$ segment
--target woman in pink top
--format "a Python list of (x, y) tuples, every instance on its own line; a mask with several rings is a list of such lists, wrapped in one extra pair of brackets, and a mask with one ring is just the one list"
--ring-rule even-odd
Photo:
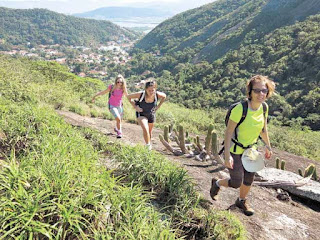
[(123, 95), (127, 96), (128, 92), (127, 94), (126, 82), (124, 78), (121, 74), (120, 74), (116, 77), (114, 85), (109, 85), (107, 89), (98, 93), (92, 98), (92, 102), (94, 102), (96, 97), (99, 96), (109, 93), (109, 101), (108, 103), (111, 114), (115, 117), (116, 121), (116, 126), (114, 129), (117, 134), (117, 138), (122, 138), (121, 122), (123, 115), (123, 108), (122, 99)]

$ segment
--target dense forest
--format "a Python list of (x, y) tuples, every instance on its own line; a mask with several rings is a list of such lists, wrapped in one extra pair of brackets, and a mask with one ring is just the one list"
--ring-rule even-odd
[(203, 6), (199, 8), (194, 9), (181, 13), (159, 25), (139, 42), (135, 47), (147, 51), (152, 51), (159, 50), (163, 53), (173, 53), (177, 51), (190, 51), (189, 48), (194, 52), (193, 61), (198, 62), (202, 60), (212, 61), (218, 59), (230, 50), (238, 49), (241, 44), (250, 44), (250, 40), (256, 40), (260, 39), (265, 35), (280, 27), (293, 24), (297, 21), (304, 21), (308, 16), (320, 13), (320, 2), (313, 0), (220, 0)]
[(42, 9), (30, 9), (26, 10), (18, 9), (12, 9), (0, 7), (0, 16), (1, 21), (0, 28), (0, 49), (4, 50), (9, 49), (11, 45), (21, 45), (26, 46), (27, 44), (32, 47), (37, 44), (52, 45), (50, 44), (71, 45), (81, 45), (88, 46), (106, 42), (112, 40), (117, 40), (122, 36), (130, 39), (134, 39), (138, 37), (137, 33), (124, 28), (122, 28), (108, 21), (101, 21), (89, 19), (84, 19), (65, 15)]
[[(135, 56), (131, 62), (132, 66), (126, 75), (138, 75), (150, 69), (150, 76), (158, 77), (162, 90), (167, 91), (171, 101), (182, 104), (188, 107), (208, 109), (215, 107), (227, 107), (232, 103), (243, 99), (245, 95), (245, 84), (247, 79), (256, 74), (264, 74), (276, 81), (277, 95), (269, 101), (272, 116), (276, 118), (286, 125), (298, 122), (308, 126), (316, 130), (320, 130), (320, 110), (318, 102), (320, 101), (320, 54), (319, 50), (320, 38), (320, 15), (313, 15), (302, 21), (298, 21), (292, 25), (275, 28), (279, 25), (273, 25), (274, 30), (267, 34), (260, 37), (262, 30), (252, 26), (251, 33), (245, 36), (243, 41), (238, 40), (234, 50), (221, 50), (217, 45), (214, 50), (202, 48), (208, 55), (216, 51), (228, 52), (215, 61), (203, 61), (195, 63), (195, 56), (199, 55), (197, 51), (202, 47), (204, 42), (198, 41), (193, 48), (187, 47), (180, 51), (172, 51), (179, 48), (178, 44), (165, 54), (156, 55), (152, 52), (158, 49), (157, 39), (170, 39), (170, 34), (159, 37), (154, 36), (155, 42), (151, 52), (141, 50), (140, 46), (150, 37), (148, 35), (137, 44), (137, 48), (133, 51)], [(210, 7), (214, 10), (219, 6), (225, 10), (227, 2), (230, 9), (241, 2), (246, 2), (240, 9), (256, 4), (260, 1), (219, 1), (182, 14), (190, 17), (202, 10)], [(301, 7), (297, 15), (309, 14), (313, 5), (313, 11), (317, 12), (319, 4), (315, 1), (296, 1), (295, 12), (297, 5)], [(295, 1), (278, 1), (277, 7), (288, 8)], [(167, 23), (163, 23), (150, 34), (156, 34), (157, 31), (164, 30)], [(282, 19), (291, 19), (294, 13), (289, 11), (287, 15), (283, 12)], [(168, 24), (176, 21), (176, 16), (171, 20), (167, 20)], [(182, 45), (182, 39), (173, 42)], [(269, 0), (266, 6), (273, 3)], [(302, 2), (306, 5), (302, 8)], [(291, 21), (285, 21), (286, 25)], [(260, 26), (269, 26), (265, 24)]]

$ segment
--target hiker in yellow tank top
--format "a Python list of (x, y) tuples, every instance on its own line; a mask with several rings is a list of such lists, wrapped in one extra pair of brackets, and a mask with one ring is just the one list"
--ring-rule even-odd
[[(213, 200), (216, 200), (217, 194), (221, 190), (221, 186), (225, 187), (240, 188), (239, 196), (234, 204), (241, 209), (244, 213), (249, 216), (254, 214), (254, 210), (249, 205), (246, 199), (253, 183), (255, 172), (247, 171), (244, 167), (241, 158), (245, 149), (256, 143), (259, 136), (262, 138), (266, 145), (265, 152), (265, 156), (268, 160), (272, 155), (272, 151), (268, 135), (266, 116), (267, 118), (268, 108), (265, 102), (273, 94), (275, 87), (274, 82), (264, 76), (256, 75), (249, 80), (246, 87), (247, 95), (247, 101), (236, 105), (231, 111), (227, 124), (224, 141), (224, 163), (231, 176), (223, 179), (217, 179), (213, 178), (211, 182), (210, 195)], [(244, 121), (242, 115), (244, 106), (246, 106), (247, 114), (244, 114)], [(239, 127), (237, 123), (241, 123)]]
[[(252, 145), (252, 144), (256, 143), (260, 134), (260, 133), (264, 126), (264, 120), (263, 107), (261, 104), (260, 106), (257, 110), (253, 110), (249, 107), (248, 106), (248, 111), (245, 120), (241, 123), (237, 129), (238, 141), (244, 146)], [(242, 115), (243, 108), (241, 104), (236, 105), (231, 111), (230, 117), (229, 119), (236, 123), (239, 123), (240, 119), (241, 119)], [(244, 149), (240, 147), (236, 147), (236, 151), (234, 151), (234, 143), (232, 144), (231, 142), (231, 145), (230, 152), (236, 154), (242, 154), (244, 151)], [(265, 118), (266, 117), (267, 119), (268, 113), (268, 106)]]

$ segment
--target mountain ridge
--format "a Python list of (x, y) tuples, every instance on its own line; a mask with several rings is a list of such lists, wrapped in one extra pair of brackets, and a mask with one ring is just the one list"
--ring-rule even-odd
[(194, 49), (195, 56), (192, 61), (197, 62), (205, 60), (210, 62), (220, 58), (230, 50), (235, 50), (242, 44), (251, 39), (260, 39), (265, 35), (280, 27), (291, 25), (298, 21), (304, 21), (308, 16), (320, 13), (320, 2), (315, 0), (242, 0), (238, 1), (232, 0), (220, 0), (179, 14), (167, 20), (159, 25), (136, 44), (136, 47), (145, 51), (159, 50), (165, 54), (170, 54), (176, 51), (183, 51), (188, 48)]
[(139, 35), (133, 31), (118, 26), (108, 21), (102, 21), (79, 18), (58, 13), (45, 9), (12, 9), (0, 7), (0, 14), (2, 17), (2, 24), (0, 24), (0, 38), (8, 44), (15, 45), (26, 45), (28, 42), (32, 44), (53, 44), (76, 45), (87, 45), (103, 43), (112, 40), (116, 40), (123, 36), (129, 39), (134, 39)]
[(102, 8), (98, 8), (94, 10), (86, 12), (73, 14), (73, 16), (82, 17), (88, 17), (103, 16), (108, 19), (113, 18), (134, 17), (165, 17), (172, 16), (173, 14), (174, 13), (168, 10), (164, 10), (152, 8), (124, 7), (104, 7)]

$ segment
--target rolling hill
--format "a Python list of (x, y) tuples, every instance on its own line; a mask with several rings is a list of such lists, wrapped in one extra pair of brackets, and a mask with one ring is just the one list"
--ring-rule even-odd
[(124, 28), (122, 28), (110, 22), (79, 18), (57, 13), (43, 9), (30, 9), (26, 10), (5, 8), (1, 7), (0, 10), (1, 21), (0, 28), (0, 38), (2, 44), (15, 45), (40, 44), (52, 44), (75, 45), (83, 45), (87, 46), (105, 42), (111, 40), (116, 40), (120, 38), (120, 36), (135, 40), (137, 33)]
[(133, 18), (140, 17), (138, 18), (149, 17), (168, 17), (173, 15), (172, 11), (167, 10), (163, 10), (151, 8), (144, 8), (124, 7), (103, 7), (105, 8), (100, 8), (90, 11), (87, 12), (74, 14), (74, 16), (81, 17), (97, 19), (103, 19), (124, 18)]
[(312, 0), (284, 0), (278, 1), (270, 0), (244, 1), (221, 0), (178, 15), (164, 22), (143, 38), (137, 45), (135, 51), (136, 57), (133, 63), (132, 71), (139, 74), (147, 70), (151, 71), (151, 75), (158, 77), (161, 87), (168, 92), (170, 99), (191, 108), (198, 108), (227, 107), (245, 97), (245, 86), (247, 79), (254, 75), (259, 74), (267, 75), (276, 82), (277, 95), (269, 101), (272, 115), (285, 125), (304, 124), (315, 130), (320, 130), (320, 110), (318, 102), (320, 101), (320, 54), (319, 50), (320, 36), (320, 2)]
[(112, 22), (116, 24), (130, 29), (138, 31), (149, 31), (166, 19), (173, 16), (174, 14), (172, 11), (159, 8), (126, 7), (106, 7), (102, 8), (99, 8), (92, 11), (82, 13), (72, 14), (75, 16), (94, 19), (99, 20), (107, 20)]
[(173, 53), (177, 51), (183, 51), (187, 49), (193, 49), (195, 54), (193, 58), (193, 62), (199, 62), (203, 60), (212, 61), (218, 59), (231, 50), (238, 49), (241, 44), (249, 44), (254, 41), (257, 41), (267, 34), (278, 28), (294, 24), (297, 21), (304, 21), (308, 16), (320, 13), (320, 2), (316, 0), (220, 0), (195, 9), (190, 10), (177, 15), (165, 21), (144, 37), (135, 47), (146, 51), (159, 50), (163, 53)]

